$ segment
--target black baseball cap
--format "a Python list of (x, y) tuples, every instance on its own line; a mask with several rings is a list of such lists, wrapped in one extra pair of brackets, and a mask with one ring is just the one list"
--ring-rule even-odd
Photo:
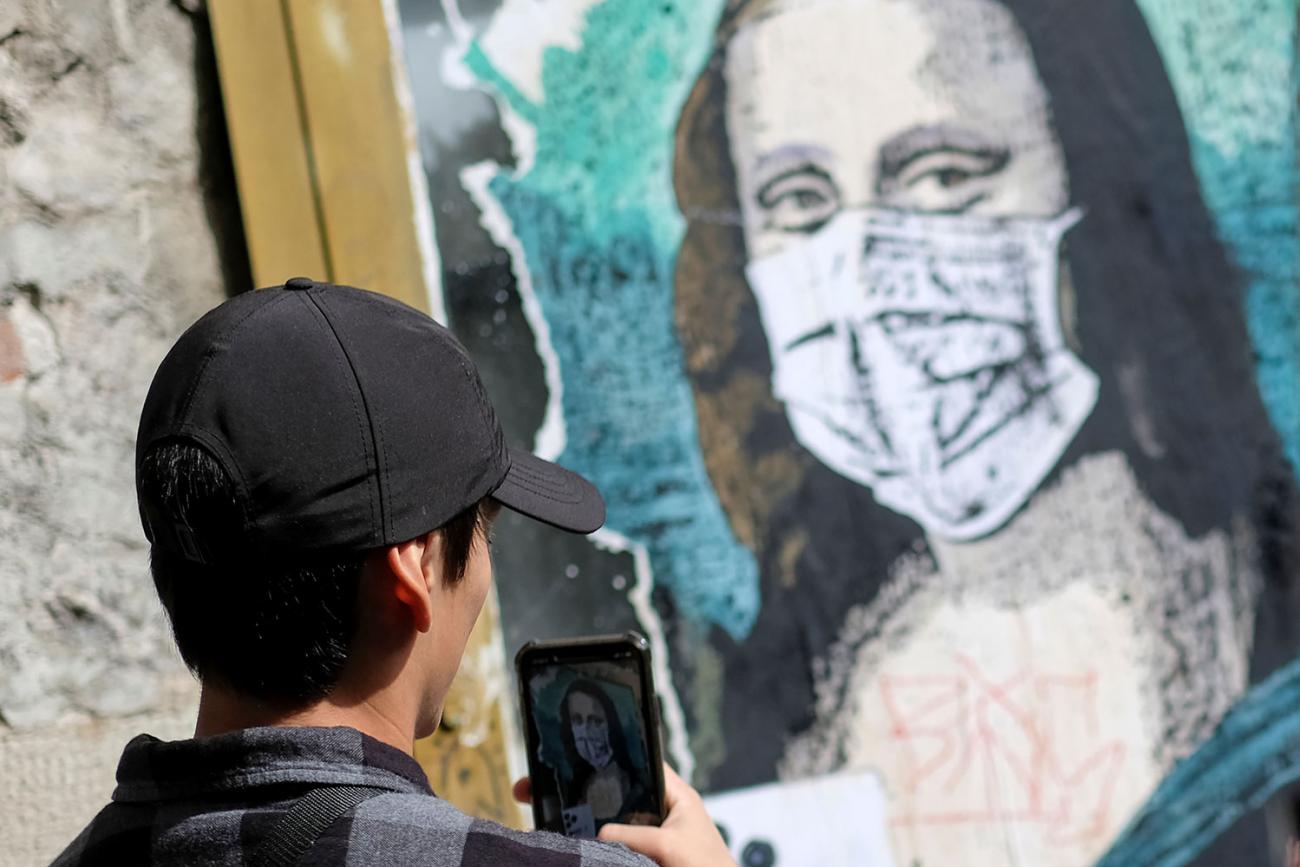
[[(203, 316), (181, 336), (157, 370), (143, 408), (136, 448), (137, 479), (143, 457), (163, 442), (184, 441), (205, 449), (233, 479), (244, 518), (238, 545), (245, 552), (356, 551), (399, 543), (429, 532), (488, 495), (512, 510), (570, 532), (589, 534), (604, 524), (605, 504), (595, 487), (581, 476), (526, 452), (508, 448), (473, 361), (451, 332), (423, 313), (378, 293), (299, 277), (278, 286), (237, 295)], [(168, 515), (137, 488), (142, 521), (150, 543), (203, 563), (222, 558), (214, 546)]]

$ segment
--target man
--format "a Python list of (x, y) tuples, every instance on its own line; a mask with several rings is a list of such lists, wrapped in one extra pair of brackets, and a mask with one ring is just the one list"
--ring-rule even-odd
[[(137, 440), (137, 492), (155, 583), (182, 655), (203, 686), (194, 739), (166, 744), (143, 734), (125, 748), (112, 801), (54, 863), (62, 864), (218, 864), (645, 865), (647, 855), (666, 866), (734, 864), (694, 790), (668, 770), (668, 817), (661, 827), (606, 826), (599, 842), (520, 832), (466, 816), (433, 795), (412, 753), (414, 739), (432, 733), (492, 579), (487, 533), (501, 506), (572, 532), (591, 533), (604, 522), (604, 502), (587, 480), (531, 455), (508, 450), (473, 363), (449, 332), (418, 311), (371, 292), (296, 278), (279, 287), (238, 295), (207, 314), (183, 335), (160, 366), (146, 400)], [(527, 780), (514, 791), (527, 799)]]

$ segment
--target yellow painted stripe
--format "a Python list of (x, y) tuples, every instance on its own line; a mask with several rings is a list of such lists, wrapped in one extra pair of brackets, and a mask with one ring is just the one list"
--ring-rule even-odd
[(427, 311), (429, 305), (415, 223), (403, 119), (394, 88), (391, 60), (392, 48), (380, 3), (367, 0), (280, 0), (286, 10), (289, 34), (295, 47), (305, 116), (333, 279), (384, 293)]
[(279, 0), (212, 0), (209, 5), (226, 115), (254, 281), (259, 286), (279, 283), (291, 276), (302, 275), (328, 279), (330, 275), (320, 216), (314, 205), (314, 185), (306, 145), (305, 129), (293, 71), (293, 56)]

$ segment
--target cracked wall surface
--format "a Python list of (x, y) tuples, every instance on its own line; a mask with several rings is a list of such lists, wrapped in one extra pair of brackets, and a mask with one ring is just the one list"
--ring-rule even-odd
[(147, 550), (134, 505), (132, 455), (137, 416), (152, 373), (170, 344), (192, 320), (248, 281), (206, 14), (198, 0), (6, 0), (0, 4), (0, 793), (0, 835), (6, 842), (0, 862), (35, 863), (50, 859), (108, 797), (121, 743), (138, 731), (182, 736), (192, 713), (193, 685), (174, 650), (147, 572)]

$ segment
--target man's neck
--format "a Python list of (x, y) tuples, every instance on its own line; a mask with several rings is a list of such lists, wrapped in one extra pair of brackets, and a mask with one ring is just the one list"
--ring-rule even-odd
[(324, 699), (305, 706), (289, 709), (274, 706), (248, 698), (218, 686), (203, 684), (194, 737), (208, 737), (248, 728), (268, 726), (295, 727), (350, 727), (412, 755), (416, 726), (413, 715), (400, 713), (377, 696), (355, 701), (332, 694)]

